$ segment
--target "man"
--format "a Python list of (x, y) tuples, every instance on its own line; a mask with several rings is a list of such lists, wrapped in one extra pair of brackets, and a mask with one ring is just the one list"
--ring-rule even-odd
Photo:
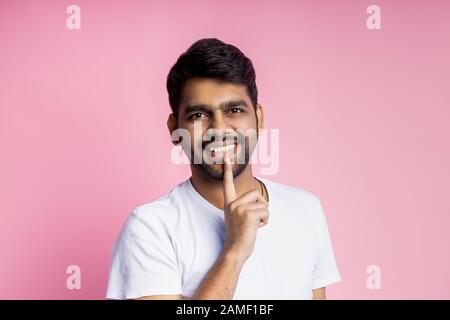
[[(183, 148), (190, 161), (192, 176), (172, 189), (169, 193), (153, 202), (138, 206), (128, 218), (113, 248), (107, 297), (115, 299), (325, 299), (325, 286), (340, 280), (324, 214), (319, 199), (307, 191), (253, 176), (250, 160), (255, 144), (244, 133), (263, 129), (264, 115), (262, 105), (258, 103), (254, 69), (251, 61), (236, 47), (215, 39), (202, 39), (193, 44), (177, 61), (168, 74), (167, 85), (172, 112), (167, 121), (170, 134), (180, 129), (189, 134), (173, 144), (183, 143)], [(213, 139), (205, 139), (205, 135), (212, 130), (215, 134)], [(200, 152), (195, 150), (195, 146), (200, 146)]]

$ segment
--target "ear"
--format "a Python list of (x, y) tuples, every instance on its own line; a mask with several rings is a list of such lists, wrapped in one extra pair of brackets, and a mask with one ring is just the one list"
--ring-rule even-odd
[(256, 111), (257, 119), (257, 123), (258, 129), (263, 129), (264, 127), (264, 113), (262, 105), (259, 103), (257, 103)]
[[(177, 128), (178, 127), (177, 120), (173, 113), (172, 112), (169, 116), (167, 120), (167, 127), (170, 133), (171, 138), (172, 136), (172, 134)], [(172, 142), (175, 146), (179, 144), (181, 141), (176, 141), (171, 139)]]

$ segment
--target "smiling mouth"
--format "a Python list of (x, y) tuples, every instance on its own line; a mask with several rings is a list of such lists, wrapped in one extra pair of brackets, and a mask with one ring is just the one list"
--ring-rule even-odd
[(211, 156), (219, 155), (223, 155), (226, 151), (227, 153), (231, 152), (235, 153), (234, 152), (237, 147), (237, 143), (232, 143), (234, 144), (220, 145), (211, 145), (206, 148), (207, 151), (211, 153)]

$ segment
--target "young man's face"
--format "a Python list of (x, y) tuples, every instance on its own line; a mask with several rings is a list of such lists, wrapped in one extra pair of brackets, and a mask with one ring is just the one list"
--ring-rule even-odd
[[(256, 111), (253, 106), (245, 85), (236, 84), (204, 78), (195, 78), (187, 81), (183, 88), (177, 121), (177, 127), (188, 130), (191, 138), (190, 150), (183, 150), (187, 153), (190, 152), (192, 165), (197, 169), (211, 178), (218, 180), (223, 180), (223, 167), (225, 152), (230, 156), (233, 164), (233, 175), (238, 176), (247, 166), (256, 144), (258, 129), (262, 128), (263, 116), (261, 107), (258, 103)], [(195, 146), (199, 146), (198, 152), (194, 152)]]

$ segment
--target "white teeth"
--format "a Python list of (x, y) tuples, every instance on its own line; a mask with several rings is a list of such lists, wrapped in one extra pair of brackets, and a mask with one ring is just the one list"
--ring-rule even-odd
[(211, 151), (218, 152), (223, 152), (228, 151), (234, 149), (235, 145), (225, 145), (227, 146), (213, 147), (212, 146)]

